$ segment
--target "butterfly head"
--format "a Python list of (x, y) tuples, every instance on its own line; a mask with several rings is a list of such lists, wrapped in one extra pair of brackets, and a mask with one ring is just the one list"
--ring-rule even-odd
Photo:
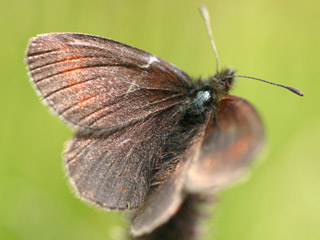
[(212, 88), (215, 92), (215, 94), (220, 95), (218, 96), (223, 97), (228, 94), (229, 90), (234, 82), (235, 80), (235, 72), (234, 70), (230, 68), (229, 68), (224, 69), (224, 70), (209, 78), (209, 83)]

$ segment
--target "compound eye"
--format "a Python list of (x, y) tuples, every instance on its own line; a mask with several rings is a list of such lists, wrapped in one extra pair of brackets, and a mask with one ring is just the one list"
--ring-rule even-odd
[(228, 80), (230, 79), (226, 78), (228, 79), (224, 79), (220, 81), (220, 83), (224, 88), (225, 86), (226, 90), (229, 90), (230, 88), (230, 82)]

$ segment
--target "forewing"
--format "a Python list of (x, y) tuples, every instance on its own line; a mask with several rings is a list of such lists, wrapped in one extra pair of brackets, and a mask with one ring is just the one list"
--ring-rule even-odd
[(54, 33), (40, 35), (31, 39), (27, 51), (26, 60), (32, 81), (45, 102), (61, 117), (77, 127), (89, 129), (115, 129), (145, 119), (153, 114), (180, 103), (184, 97), (188, 83), (190, 79), (185, 73), (167, 62), (142, 50), (108, 39), (95, 36), (75, 33)]
[(137, 124), (122, 129), (106, 136), (98, 136), (86, 133), (78, 133), (68, 146), (65, 153), (65, 164), (70, 180), (72, 186), (81, 198), (107, 209), (130, 209), (137, 208), (145, 199), (150, 187), (152, 178), (151, 174), (157, 162), (162, 154), (162, 147), (165, 143), (165, 136), (171, 132), (180, 117), (180, 111), (176, 108), (172, 108), (168, 110)]
[(186, 190), (192, 193), (202, 193), (215, 192), (232, 183), (245, 173), (253, 158), (257, 152), (261, 149), (263, 141), (263, 126), (260, 117), (250, 103), (240, 97), (232, 96), (226, 96), (220, 103), (218, 112), (216, 116), (212, 116), (206, 128), (204, 141), (202, 145), (198, 160), (192, 165), (188, 171), (188, 175), (186, 183)]

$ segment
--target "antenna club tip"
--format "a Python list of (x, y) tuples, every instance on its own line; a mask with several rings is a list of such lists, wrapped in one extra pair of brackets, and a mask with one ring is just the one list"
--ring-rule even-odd
[(300, 96), (304, 96), (304, 93), (298, 89), (290, 87), (291, 88), (287, 88), (290, 90)]

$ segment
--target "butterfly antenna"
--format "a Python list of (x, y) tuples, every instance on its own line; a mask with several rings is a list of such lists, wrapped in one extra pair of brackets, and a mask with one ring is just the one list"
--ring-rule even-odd
[(217, 49), (213, 38), (212, 30), (210, 22), (210, 16), (206, 7), (205, 6), (201, 6), (199, 9), (202, 16), (205, 22), (207, 30), (209, 37), (209, 38), (212, 48), (213, 49), (216, 60), (217, 73), (219, 74), (219, 61)]
[(262, 79), (254, 77), (249, 76), (237, 75), (233, 75), (233, 77), (245, 78), (252, 79), (264, 82), (270, 84), (285, 88), (286, 89), (287, 89), (292, 92), (300, 96), (304, 96), (303, 92), (295, 88), (288, 86), (272, 82)]

